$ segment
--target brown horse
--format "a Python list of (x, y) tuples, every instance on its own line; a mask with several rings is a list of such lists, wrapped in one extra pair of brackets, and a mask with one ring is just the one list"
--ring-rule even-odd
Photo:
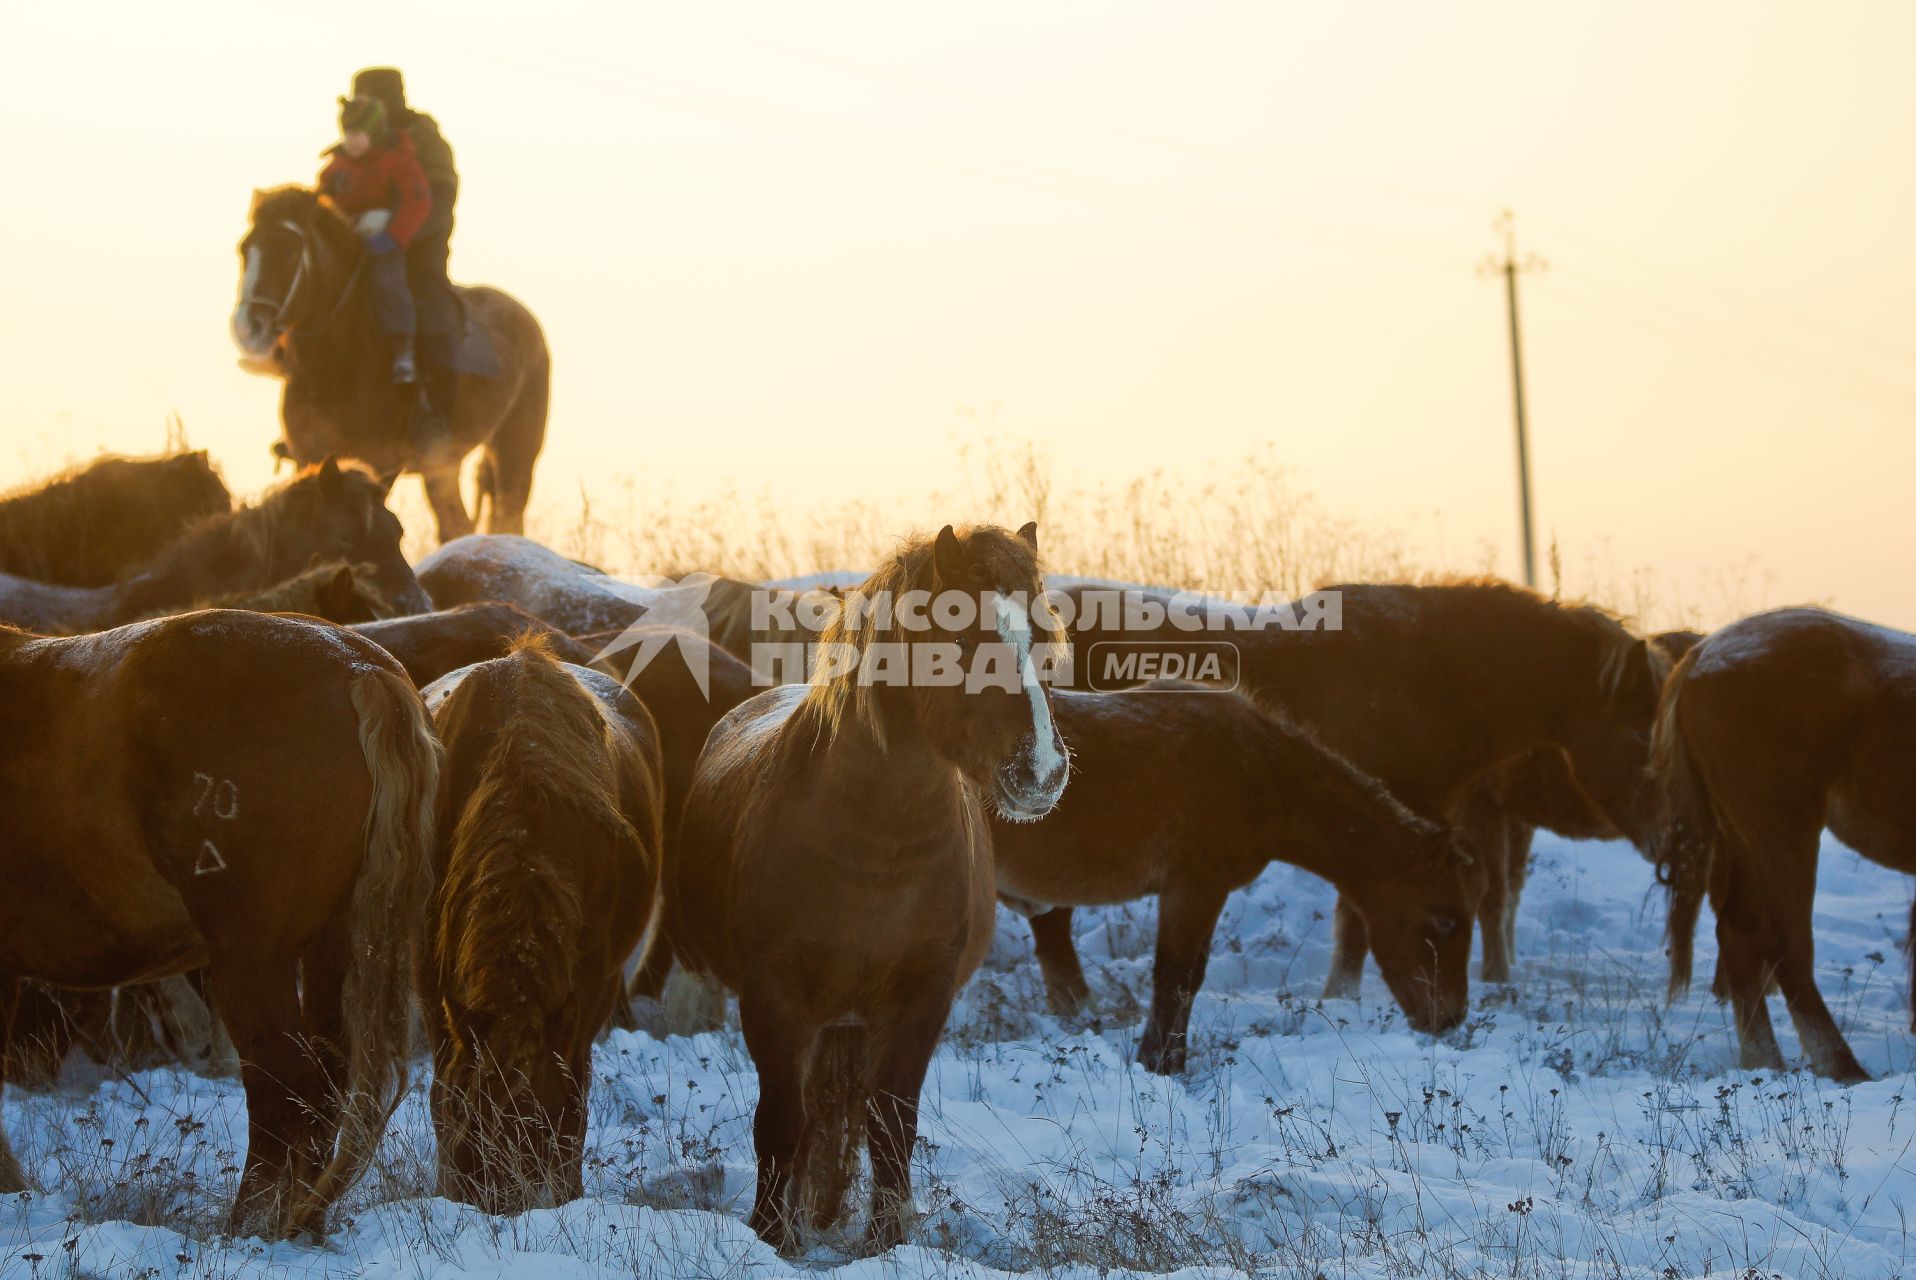
[[(1908, 781), (1916, 756), (1916, 636), (1812, 608), (1791, 608), (1755, 615), (1715, 631), (1680, 662), (1664, 691), (1653, 751), (1664, 813), (1656, 851), (1660, 875), (1670, 886), (1671, 999), (1689, 987), (1694, 929), (1706, 891), (1718, 921), (1718, 994), (1732, 1001), (1744, 1068), (1776, 1070), (1783, 1066), (1765, 999), (1772, 983), (1781, 988), (1814, 1071), (1845, 1083), (1868, 1079), (1815, 986), (1812, 917), (1820, 838), (1825, 827), (1865, 858), (1916, 875), (1916, 796)], [(1916, 1007), (1916, 950), (1912, 950), (1912, 1003)]]
[(1472, 877), (1470, 861), (1439, 826), (1410, 813), (1376, 782), (1296, 729), (1237, 695), (1182, 682), (1156, 682), (1129, 691), (1054, 694), (1057, 726), (1071, 749), (1073, 782), (1054, 810), (1035, 824), (993, 823), (999, 894), (1030, 919), (1053, 1009), (1069, 1013), (1090, 997), (1071, 937), (1071, 909), (1159, 895), (1159, 920), (1151, 1011), (1137, 1051), (1140, 1063), (1156, 1073), (1184, 1070), (1191, 1003), (1203, 980), (1215, 925), (1229, 893), (1251, 883), (1275, 857), (1326, 878), (1363, 913), (1387, 983), (1415, 1030), (1438, 1033), (1458, 1024), (1467, 1013)]
[(442, 543), (475, 529), (459, 491), (460, 462), (471, 449), (482, 448), (479, 497), (489, 529), (514, 533), (521, 529), (536, 460), (543, 445), (548, 407), (551, 356), (536, 319), (520, 302), (496, 288), (457, 287), (469, 325), (489, 338), (497, 357), (497, 376), (461, 375), (449, 446), (421, 459), (415, 452), (408, 427), (420, 404), (416, 387), (393, 387), (364, 278), (361, 242), (345, 219), (308, 189), (294, 186), (254, 193), (249, 230), (239, 245), (243, 275), (231, 329), (240, 348), (255, 363), (271, 362), (286, 383), (280, 412), (284, 438), (275, 450), (300, 465), (335, 455), (360, 459), (384, 477), (409, 469), (422, 475)]
[(230, 511), (231, 497), (204, 450), (152, 458), (104, 457), (0, 498), (0, 573), (68, 586), (103, 586), (131, 575), (158, 551), (202, 519)]
[[(1652, 803), (1644, 777), (1650, 725), (1667, 662), (1662, 650), (1595, 607), (1565, 605), (1500, 581), (1426, 585), (1343, 585), (1315, 593), (1292, 615), (1301, 625), (1240, 626), (1218, 631), (1185, 632), (1170, 618), (1151, 628), (1128, 627), (1104, 614), (1076, 618), (1074, 638), (1082, 664), (1100, 641), (1226, 641), (1233, 645), (1244, 690), (1316, 734), (1321, 742), (1379, 780), (1416, 814), (1453, 826), (1462, 820), (1473, 789), (1493, 768), (1539, 748), (1556, 747), (1567, 753), (1579, 787), (1616, 828), (1647, 849)], [(1368, 946), (1362, 914), (1341, 900), (1336, 917), (1337, 940), (1326, 997), (1355, 996)], [(1081, 611), (1085, 594), (1100, 588), (1066, 589)], [(1166, 603), (1165, 593), (1139, 592), (1139, 598)], [(1340, 626), (1328, 625), (1334, 602)]]
[(495, 601), (461, 605), (433, 612), (356, 624), (354, 629), (381, 646), (401, 662), (416, 685), (421, 688), (462, 667), (504, 656), (525, 636), (539, 636), (549, 652), (562, 661), (582, 666), (592, 663), (594, 650), (514, 605)]
[[(395, 662), (371, 643), (325, 624), (270, 615), (212, 610), (67, 640), (0, 630), (0, 701), (10, 715), (0, 757), (0, 879), (34, 890), (0, 897), (0, 1051), (7, 1045), (20, 978), (85, 989), (131, 984), (205, 967), (216, 1007), (240, 1053), (250, 1130), (231, 1227), (236, 1235), (321, 1232), (327, 1209), (368, 1161), (407, 1077), (412, 948), (429, 899), (432, 820), (440, 753), (424, 708)], [(0, 1135), (0, 1191), (23, 1190), (23, 1175)], [(75, 770), (84, 770), (84, 794), (75, 800)]]
[(660, 754), (656, 730), (645, 708), (607, 676), (557, 661), (536, 637), (517, 644), (507, 656), (455, 671), (425, 691), (447, 750), (440, 802), (435, 954), (421, 972), (421, 993), (433, 1042), (432, 1114), (439, 1144), (441, 1193), (495, 1213), (511, 1213), (579, 1198), (593, 1041), (623, 989), (623, 963), (650, 931), (657, 909), (661, 858)]
[[(664, 829), (668, 850), (678, 837), (680, 818), (704, 744), (719, 719), (755, 692), (750, 668), (732, 655), (688, 630), (640, 627), (630, 631), (583, 637), (583, 646), (596, 652), (590, 664), (619, 680), (646, 705), (658, 727), (663, 757)], [(630, 985), (629, 995), (659, 999), (674, 959), (668, 924), (664, 922), (649, 944)], [(620, 640), (642, 640), (651, 635), (669, 641), (654, 651), (635, 645), (617, 647)], [(622, 1005), (620, 1025), (632, 1025)]]
[[(1624, 836), (1578, 783), (1568, 757), (1559, 747), (1541, 748), (1496, 767), (1480, 781), (1462, 805), (1457, 823), (1461, 837), (1486, 869), (1486, 891), (1478, 916), (1483, 938), (1482, 979), (1490, 983), (1509, 982), (1515, 954), (1516, 917), (1535, 832), (1540, 829), (1574, 840), (1612, 840)], [(1656, 633), (1649, 638), (1672, 665), (1703, 638), (1699, 632), (1681, 630)]]
[(400, 522), (384, 507), (386, 488), (366, 472), (327, 460), (268, 493), (259, 503), (202, 521), (165, 549), (138, 575), (103, 587), (83, 588), (56, 586), (0, 575), (0, 622), (42, 631), (73, 633), (107, 628), (132, 620), (188, 608), (196, 602), (264, 590), (306, 571), (315, 561), (372, 566), (369, 584), (397, 613), (417, 612), (432, 608), (401, 551)]
[[(817, 666), (808, 684), (780, 686), (745, 701), (715, 726), (701, 759), (667, 869), (666, 898), (672, 938), (687, 966), (738, 991), (744, 1037), (759, 1072), (760, 1094), (754, 1125), (759, 1180), (749, 1224), (782, 1251), (798, 1245), (801, 1195), (820, 1229), (837, 1220), (860, 1134), (868, 1134), (874, 1179), (867, 1244), (884, 1249), (903, 1240), (911, 1208), (909, 1162), (916, 1137), (919, 1091), (955, 994), (983, 956), (994, 928), (994, 878), (984, 800), (1005, 816), (1034, 820), (1054, 806), (1069, 772), (1063, 746), (1032, 664), (1032, 641), (1054, 639), (1049, 616), (1026, 611), (1041, 591), (1034, 524), (1016, 534), (989, 526), (913, 540), (861, 587), (862, 598), (899, 600), (912, 591), (968, 593), (989, 603), (913, 630), (902, 613), (845, 607), (823, 637), (851, 659)], [(874, 665), (889, 658), (945, 660), (969, 674), (958, 680), (894, 680)], [(1010, 678), (969, 685), (974, 676), (1009, 671)]]

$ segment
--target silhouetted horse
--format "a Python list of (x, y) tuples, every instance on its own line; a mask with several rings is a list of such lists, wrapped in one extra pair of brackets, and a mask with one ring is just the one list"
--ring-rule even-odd
[[(1415, 813), (1453, 826), (1463, 819), (1472, 790), (1493, 768), (1539, 748), (1558, 747), (1568, 755), (1578, 787), (1616, 828), (1647, 849), (1651, 802), (1645, 780), (1649, 727), (1668, 662), (1661, 650), (1597, 608), (1561, 604), (1507, 583), (1489, 581), (1426, 585), (1343, 585), (1324, 589), (1340, 601), (1341, 626), (1184, 631), (1168, 620), (1154, 632), (1114, 625), (1108, 616), (1075, 619), (1073, 637), (1081, 658), (1099, 640), (1222, 640), (1234, 643), (1244, 691), (1316, 734), (1319, 740), (1380, 781)], [(1361, 914), (1340, 899), (1335, 953), (1325, 995), (1351, 997), (1359, 988), (1368, 944)], [(1070, 588), (1064, 593), (1078, 599), (1095, 588)]]
[(68, 586), (103, 586), (129, 576), (197, 521), (230, 511), (231, 497), (204, 450), (152, 458), (104, 457), (0, 498), (0, 573)]
[[(985, 801), (1006, 817), (1037, 819), (1055, 804), (1068, 775), (1065, 751), (1033, 663), (1032, 642), (1053, 639), (1049, 615), (1027, 612), (1041, 591), (1034, 524), (1017, 535), (989, 526), (913, 540), (860, 589), (898, 601), (909, 591), (984, 593), (988, 604), (915, 631), (898, 612), (846, 608), (821, 639), (850, 653), (851, 662), (819, 664), (808, 684), (780, 686), (745, 701), (716, 725), (701, 759), (666, 872), (667, 915), (682, 960), (738, 991), (745, 1039), (759, 1073), (760, 1095), (754, 1125), (759, 1180), (749, 1223), (782, 1251), (797, 1246), (802, 1200), (819, 1229), (835, 1222), (857, 1158), (855, 1142), (868, 1133), (874, 1177), (868, 1244), (883, 1249), (903, 1239), (911, 1208), (909, 1164), (916, 1136), (919, 1091), (955, 993), (983, 957), (993, 931), (995, 888)], [(979, 677), (1008, 672), (1009, 681), (901, 682), (876, 663), (935, 657)]]
[(451, 430), (452, 444), (425, 458), (416, 456), (408, 426), (420, 407), (417, 387), (393, 387), (364, 274), (361, 242), (347, 221), (307, 188), (283, 187), (254, 193), (250, 227), (239, 248), (243, 273), (232, 328), (237, 345), (256, 362), (277, 357), (286, 383), (281, 405), (282, 455), (302, 465), (334, 455), (361, 459), (385, 477), (410, 469), (422, 475), (442, 543), (474, 529), (459, 491), (459, 464), (470, 449), (482, 448), (479, 498), (490, 530), (519, 531), (546, 428), (550, 372), (550, 355), (537, 321), (520, 301), (489, 287), (457, 287), (469, 325), (488, 335), (500, 365), (496, 377), (461, 376)]
[(658, 905), (662, 811), (659, 744), (644, 706), (607, 676), (558, 661), (533, 637), (505, 656), (454, 672), (425, 690), (447, 751), (440, 803), (433, 962), (422, 969), (421, 992), (435, 1051), (431, 1106), (440, 1149), (440, 1192), (498, 1214), (567, 1202), (580, 1196), (592, 1043), (623, 991), (623, 964), (651, 929)]
[[(327, 1208), (364, 1168), (406, 1083), (413, 947), (427, 906), (439, 749), (423, 706), (396, 663), (373, 644), (326, 624), (247, 612), (208, 611), (72, 639), (44, 639), (0, 629), (0, 697), (10, 729), (0, 744), (0, 880), (25, 890), (0, 896), (0, 1053), (6, 1048), (20, 978), (84, 988), (132, 984), (205, 967), (215, 1004), (242, 1059), (249, 1128), (244, 1168), (229, 1227), (236, 1235), (322, 1232)], [(25, 1179), (0, 1134), (0, 1192), (22, 1191)]]
[(420, 612), (432, 607), (400, 550), (400, 523), (384, 506), (386, 487), (358, 468), (343, 468), (330, 458), (265, 495), (257, 505), (205, 519), (165, 549), (138, 575), (103, 587), (82, 588), (57, 586), (0, 575), (0, 622), (42, 631), (77, 633), (187, 608), (201, 601), (266, 590), (309, 569), (315, 561), (370, 566), (369, 585), (398, 613)]
[[(1744, 1068), (1775, 1070), (1784, 1066), (1764, 998), (1772, 982), (1781, 988), (1814, 1071), (1846, 1083), (1868, 1079), (1815, 986), (1812, 917), (1820, 839), (1825, 827), (1865, 858), (1916, 875), (1916, 791), (1909, 782), (1916, 763), (1916, 636), (1812, 608), (1792, 608), (1749, 617), (1710, 634), (1678, 664), (1664, 691), (1655, 731), (1654, 759), (1664, 811), (1656, 851), (1660, 875), (1670, 886), (1671, 999), (1689, 986), (1694, 928), (1706, 890), (1718, 920), (1718, 995), (1732, 1001)], [(1912, 949), (1912, 1006), (1916, 1009), (1916, 949)]]
[(1239, 695), (1182, 682), (1155, 682), (1134, 690), (1053, 694), (1055, 721), (1072, 754), (1072, 785), (1053, 810), (1036, 823), (993, 823), (998, 892), (1015, 909), (1029, 915), (1053, 1010), (1069, 1012), (1090, 997), (1071, 937), (1071, 909), (1159, 895), (1159, 919), (1151, 1012), (1137, 1050), (1140, 1063), (1153, 1072), (1183, 1071), (1191, 1002), (1202, 983), (1216, 922), (1230, 892), (1253, 882), (1274, 857), (1326, 878), (1363, 913), (1387, 983), (1415, 1029), (1439, 1033), (1459, 1023), (1467, 1012), (1472, 889), (1468, 862), (1443, 828), (1408, 812), (1376, 781)]

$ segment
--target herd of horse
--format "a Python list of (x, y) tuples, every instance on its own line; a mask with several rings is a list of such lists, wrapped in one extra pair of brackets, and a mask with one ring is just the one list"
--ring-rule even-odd
[[(842, 1220), (862, 1149), (870, 1156), (869, 1247), (906, 1237), (920, 1090), (956, 994), (986, 954), (1000, 903), (1028, 918), (1051, 1009), (1070, 1016), (1091, 999), (1070, 927), (1074, 909), (1158, 897), (1153, 996), (1136, 1055), (1154, 1073), (1186, 1069), (1191, 1011), (1225, 899), (1278, 859), (1324, 877), (1339, 891), (1328, 998), (1355, 996), (1369, 954), (1413, 1030), (1441, 1035), (1467, 1017), (1473, 932), (1483, 937), (1481, 980), (1510, 981), (1515, 914), (1534, 831), (1632, 841), (1668, 888), (1672, 999), (1688, 987), (1692, 934), (1708, 899), (1720, 942), (1715, 993), (1732, 1004), (1744, 1067), (1782, 1067), (1765, 997), (1780, 987), (1812, 1069), (1841, 1081), (1866, 1079), (1815, 987), (1810, 922), (1823, 828), (1870, 859), (1916, 874), (1916, 802), (1902, 776), (1916, 752), (1916, 637), (1810, 608), (1761, 613), (1712, 633), (1637, 634), (1611, 614), (1492, 581), (1340, 585), (1341, 626), (1232, 630), (1235, 689), (1171, 680), (1105, 690), (1056, 686), (1038, 675), (1039, 651), (1182, 639), (1164, 612), (1052, 611), (1095, 588), (1045, 589), (1036, 528), (952, 527), (908, 540), (851, 593), (712, 580), (703, 624), (654, 647), (615, 643), (664, 624), (649, 598), (516, 534), (466, 535), (409, 564), (380, 479), (329, 458), (238, 508), (204, 455), (104, 460), (0, 501), (0, 872), (16, 890), (0, 899), (0, 1078), (21, 1084), (29, 1061), (127, 1050), (127, 1009), (170, 1052), (153, 990), (198, 993), (237, 1056), (250, 1131), (230, 1229), (263, 1236), (324, 1234), (328, 1210), (365, 1168), (412, 1077), (414, 1023), (426, 1028), (441, 1193), (501, 1213), (581, 1196), (593, 1040), (649, 997), (720, 1011), (730, 991), (757, 1073), (755, 1231), (785, 1250)], [(817, 662), (802, 680), (767, 687), (750, 650), (777, 632), (753, 592), (807, 599), (827, 620), (810, 641), (860, 657), (935, 642), (969, 665), (1009, 655), (1007, 681), (867, 681), (864, 665)], [(857, 600), (959, 591), (988, 603), (910, 631)], [(0, 1193), (29, 1185), (0, 1131)]]

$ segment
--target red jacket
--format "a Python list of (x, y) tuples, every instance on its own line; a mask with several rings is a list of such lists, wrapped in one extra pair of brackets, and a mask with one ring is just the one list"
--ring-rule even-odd
[(404, 249), (429, 216), (432, 206), (429, 184), (408, 136), (397, 129), (357, 160), (336, 148), (317, 185), (341, 212), (351, 217), (376, 209), (389, 209), (392, 217), (385, 231)]

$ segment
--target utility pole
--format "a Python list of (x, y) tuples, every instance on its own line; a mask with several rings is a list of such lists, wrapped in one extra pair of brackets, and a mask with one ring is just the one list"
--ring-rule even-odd
[(1501, 275), (1504, 280), (1507, 304), (1519, 490), (1524, 580), (1527, 587), (1535, 590), (1537, 586), (1532, 493), (1520, 333), (1517, 280), (1519, 274), (1542, 271), (1548, 263), (1532, 254), (1519, 261), (1516, 249), (1513, 212), (1506, 209), (1492, 226), (1503, 238), (1502, 256), (1490, 255), (1478, 269), (1483, 276)]

